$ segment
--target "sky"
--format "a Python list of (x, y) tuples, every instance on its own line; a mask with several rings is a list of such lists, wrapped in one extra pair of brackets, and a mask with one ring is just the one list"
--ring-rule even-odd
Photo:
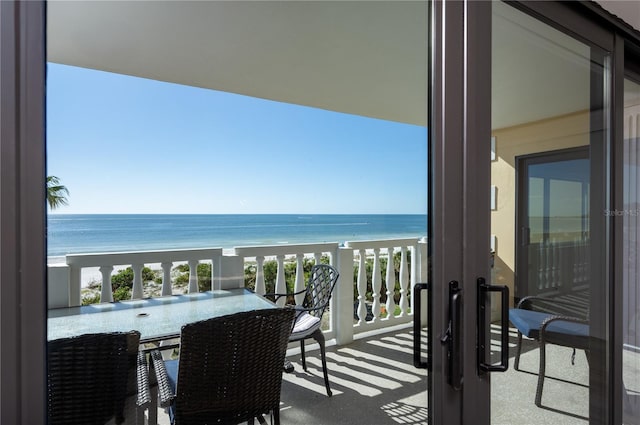
[(120, 213), (211, 214), (268, 214), (275, 213), (324, 214), (425, 214), (427, 210), (427, 128), (205, 89), (51, 63), (47, 70), (47, 175), (56, 175), (69, 190), (69, 205), (58, 208), (53, 213), (79, 214)]

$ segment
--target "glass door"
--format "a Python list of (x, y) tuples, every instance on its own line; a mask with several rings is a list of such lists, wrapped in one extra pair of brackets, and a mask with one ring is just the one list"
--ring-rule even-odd
[(431, 373), (430, 410), (432, 423), (484, 423), (507, 424), (608, 423), (614, 409), (611, 361), (610, 304), (612, 289), (609, 266), (611, 253), (610, 223), (604, 212), (610, 209), (611, 91), (613, 37), (576, 12), (569, 4), (558, 2), (445, 2), (434, 5), (434, 103), (431, 154), (433, 179), (431, 224), (432, 276), (430, 297)]
[(609, 56), (605, 50), (584, 38), (578, 38), (549, 21), (539, 20), (507, 3), (493, 2), (492, 7), (492, 95), (490, 171), (491, 175), (490, 236), (493, 258), (490, 282), (509, 287), (509, 322), (499, 315), (499, 300), (492, 299), (489, 351), (495, 356), (499, 349), (500, 330), (507, 324), (509, 351), (507, 372), (491, 376), (491, 423), (521, 423), (525, 417), (537, 424), (577, 423), (603, 423), (609, 415), (607, 352), (609, 346), (608, 311), (610, 286), (606, 271), (606, 259), (609, 254), (606, 221), (602, 211), (606, 210), (608, 129), (607, 89)]

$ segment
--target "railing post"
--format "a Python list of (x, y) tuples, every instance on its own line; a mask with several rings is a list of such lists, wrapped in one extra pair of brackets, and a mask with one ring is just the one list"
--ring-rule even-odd
[(69, 277), (69, 306), (73, 307), (81, 305), (81, 268), (70, 264)]
[(372, 275), (372, 295), (373, 299), (372, 306), (373, 322), (379, 321), (381, 309), (380, 302), (380, 295), (382, 284), (380, 261), (379, 254), (381, 249), (377, 248), (373, 248), (374, 255)]
[[(296, 272), (294, 292), (300, 292), (304, 290), (305, 286), (304, 272), (303, 261), (303, 257), (304, 257), (302, 253), (297, 253), (296, 256)], [(295, 299), (296, 305), (300, 305), (303, 303), (305, 295), (304, 293), (301, 293), (297, 295), (296, 294)]]
[(113, 295), (111, 283), (111, 274), (113, 270), (113, 266), (101, 266), (99, 269), (102, 275), (101, 291), (101, 295), (100, 302), (102, 303), (113, 302)]
[(214, 289), (221, 289), (240, 288), (244, 287), (244, 262), (242, 257), (235, 255), (225, 255), (220, 258), (221, 269), (220, 276), (220, 285)]
[(366, 266), (366, 250), (362, 248), (358, 250), (359, 258), (359, 262), (357, 282), (358, 298), (358, 307), (357, 311), (359, 320), (358, 319), (358, 323), (365, 323), (367, 314), (366, 303), (366, 291), (367, 287)]
[(65, 264), (55, 264), (47, 266), (47, 287), (48, 298), (47, 303), (49, 309), (53, 308), (70, 307), (70, 301), (69, 297), (70, 293), (70, 267)]
[(197, 267), (200, 261), (196, 260), (188, 260), (189, 270), (189, 280), (188, 293), (197, 293), (199, 290), (198, 286)]
[(408, 298), (407, 296), (409, 280), (408, 272), (407, 255), (407, 250), (405, 246), (402, 246), (401, 249), (400, 277), (400, 307), (401, 307), (399, 316), (401, 317), (407, 315), (408, 305)]
[[(418, 242), (417, 249), (417, 254), (419, 258), (419, 275), (418, 280), (415, 281), (418, 283), (426, 283), (428, 279), (429, 258), (428, 255), (428, 242), (427, 238), (423, 238)], [(422, 321), (421, 325), (425, 326), (427, 325), (428, 315), (427, 313), (428, 303), (426, 291), (422, 291), (421, 300), (421, 309), (420, 316)]]
[[(285, 277), (284, 261), (285, 255), (276, 255), (277, 263), (277, 273), (276, 278), (275, 293), (283, 294), (287, 293)], [(285, 305), (286, 301), (286, 297), (280, 297), (277, 301), (277, 305), (281, 307)]]
[(353, 324), (354, 300), (354, 275), (353, 248), (340, 247), (337, 251), (337, 259), (335, 259), (335, 265), (340, 275), (334, 291), (335, 307), (332, 313), (332, 322), (335, 332), (337, 345), (344, 345), (352, 342), (354, 334)]
[(266, 291), (264, 276), (264, 256), (256, 256), (256, 274), (255, 291), (257, 294), (264, 295)]
[(163, 297), (164, 296), (172, 295), (171, 273), (171, 269), (174, 263), (171, 262), (162, 262), (161, 266), (163, 270), (162, 291), (161, 293)]
[(395, 285), (396, 281), (395, 276), (394, 253), (394, 247), (387, 247), (387, 258), (386, 283), (386, 290), (387, 300), (386, 304), (387, 314), (387, 318), (391, 320), (395, 317)]
[(131, 299), (141, 299), (143, 296), (143, 291), (142, 272), (144, 265), (142, 264), (132, 264), (132, 266), (134, 277), (133, 276), (132, 294)]

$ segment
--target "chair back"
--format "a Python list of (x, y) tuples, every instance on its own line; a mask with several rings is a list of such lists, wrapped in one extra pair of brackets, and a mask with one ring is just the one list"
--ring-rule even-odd
[(323, 264), (313, 265), (311, 270), (309, 280), (306, 289), (305, 298), (302, 305), (305, 308), (314, 309), (309, 311), (309, 314), (317, 317), (321, 317), (329, 306), (329, 302), (335, 285), (338, 279), (339, 274), (335, 268), (329, 265)]
[[(101, 425), (115, 417), (116, 423), (122, 423), (124, 419), (123, 414), (125, 399), (127, 395), (127, 384), (131, 361), (135, 364), (135, 355), (137, 351), (140, 335), (137, 331), (125, 332), (88, 334), (48, 342), (47, 398), (48, 404), (48, 423), (70, 425), (76, 424), (87, 425), (92, 424)], [(133, 348), (134, 356), (129, 355)]]
[(276, 308), (231, 314), (186, 325), (182, 327), (175, 405), (175, 424), (234, 423), (248, 421), (256, 416), (279, 408), (283, 365), (294, 314), (293, 308)]

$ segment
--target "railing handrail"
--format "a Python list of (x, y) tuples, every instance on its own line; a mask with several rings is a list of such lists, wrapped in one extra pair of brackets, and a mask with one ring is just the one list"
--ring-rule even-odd
[(140, 251), (78, 254), (72, 254), (66, 255), (66, 264), (75, 267), (94, 267), (107, 266), (126, 265), (134, 263), (159, 263), (167, 261), (179, 262), (180, 261), (187, 261), (191, 259), (210, 259), (223, 255), (223, 248), (204, 248), (202, 249), (188, 249), (166, 250)]
[(391, 247), (410, 246), (415, 244), (421, 241), (422, 237), (416, 237), (414, 238), (386, 239), (382, 239), (359, 241), (349, 241), (345, 242), (345, 247), (356, 249), (365, 249), (386, 248)]
[(339, 242), (333, 242), (329, 243), (312, 243), (304, 244), (270, 245), (234, 247), (234, 254), (243, 257), (267, 256), (286, 255), (293, 255), (301, 253), (322, 252), (334, 252), (339, 246)]

